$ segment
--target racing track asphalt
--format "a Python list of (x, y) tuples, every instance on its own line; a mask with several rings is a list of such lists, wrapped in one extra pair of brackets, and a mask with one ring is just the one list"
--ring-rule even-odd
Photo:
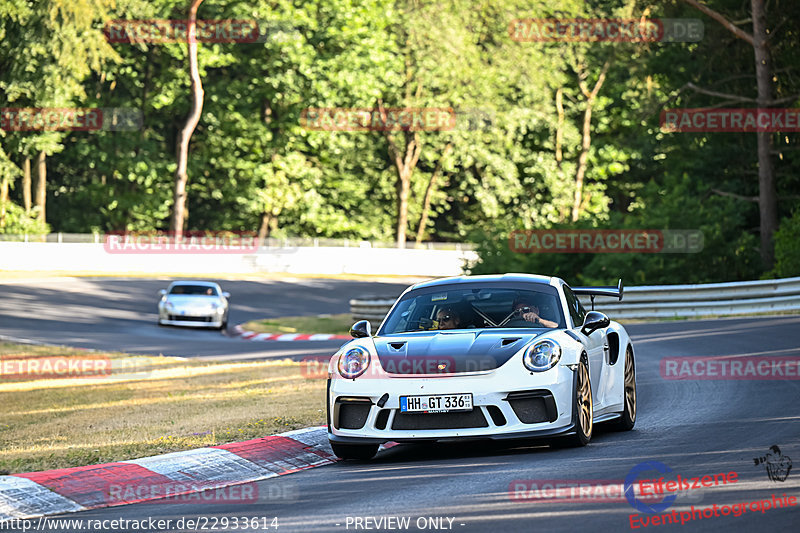
[[(515, 480), (623, 480), (630, 469), (642, 461), (661, 461), (683, 476), (692, 477), (737, 471), (738, 484), (705, 489), (701, 501), (673, 504), (674, 509), (685, 512), (691, 504), (699, 507), (747, 502), (776, 495), (800, 496), (800, 472), (795, 468), (784, 482), (769, 481), (763, 465), (755, 466), (753, 458), (765, 455), (771, 445), (779, 445), (784, 455), (800, 462), (799, 381), (665, 381), (659, 375), (659, 360), (665, 356), (758, 354), (797, 357), (800, 317), (785, 317), (651, 323), (629, 325), (637, 355), (639, 412), (635, 430), (627, 433), (597, 432), (589, 446), (578, 449), (558, 449), (522, 444), (501, 446), (475, 443), (395, 446), (368, 463), (343, 462), (258, 483), (260, 498), (257, 503), (179, 504), (141, 504), (77, 513), (63, 518), (121, 519), (223, 517), (260, 517), (279, 518), (279, 531), (355, 531), (355, 518), (410, 517), (413, 532), (420, 517), (452, 517), (452, 530), (460, 532), (517, 531), (627, 531), (633, 508), (625, 501), (513, 501), (508, 493)], [(647, 531), (798, 531), (800, 506), (701, 520), (684, 525), (650, 526)]]
[[(251, 342), (213, 330), (170, 327), (157, 327), (157, 291), (168, 286), (170, 279), (99, 278), (49, 278), (32, 281), (21, 280), (0, 281), (0, 335), (91, 349), (124, 351), (133, 353), (193, 357), (211, 357), (241, 360), (286, 357), (298, 359), (308, 355), (332, 354), (344, 341)], [(329, 279), (296, 278), (279, 280), (233, 281), (218, 280), (224, 290), (231, 293), (229, 321), (229, 332), (236, 325), (256, 318), (341, 313), (349, 312), (349, 299), (367, 295), (396, 297), (409, 285), (401, 283), (383, 283)]]

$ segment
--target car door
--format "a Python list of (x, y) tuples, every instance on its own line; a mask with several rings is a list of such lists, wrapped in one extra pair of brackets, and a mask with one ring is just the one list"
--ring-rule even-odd
[(582, 341), (587, 351), (594, 407), (595, 411), (603, 407), (606, 395), (605, 378), (605, 373), (608, 357), (608, 345), (605, 330), (597, 330), (587, 336), (580, 331), (585, 319), (586, 312), (579, 300), (570, 288), (565, 285), (564, 292), (568, 310), (574, 326), (573, 331)]

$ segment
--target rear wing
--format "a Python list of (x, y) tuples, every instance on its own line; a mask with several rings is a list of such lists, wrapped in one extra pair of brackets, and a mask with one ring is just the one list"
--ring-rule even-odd
[(594, 310), (594, 300), (596, 296), (600, 296), (617, 297), (621, 302), (623, 295), (623, 288), (622, 279), (619, 279), (617, 286), (579, 287), (573, 287), (572, 290), (576, 295), (586, 295), (590, 296), (592, 306), (592, 310)]

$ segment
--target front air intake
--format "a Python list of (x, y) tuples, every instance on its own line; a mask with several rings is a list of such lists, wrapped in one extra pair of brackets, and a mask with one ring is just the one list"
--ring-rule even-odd
[(533, 391), (521, 391), (509, 393), (505, 400), (508, 401), (515, 414), (522, 423), (531, 424), (546, 422), (554, 422), (557, 418), (557, 412), (554, 398), (549, 391), (531, 390)]
[(338, 429), (359, 429), (363, 428), (368, 418), (372, 403), (369, 398), (337, 398), (335, 406), (335, 427)]

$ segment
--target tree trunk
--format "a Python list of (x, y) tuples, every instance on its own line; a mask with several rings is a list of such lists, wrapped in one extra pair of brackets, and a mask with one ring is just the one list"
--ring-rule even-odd
[(579, 157), (575, 180), (575, 190), (571, 218), (573, 222), (578, 220), (582, 201), (582, 190), (591, 142), (591, 120), (593, 99), (587, 99), (582, 131), (582, 141), (581, 152)]
[(38, 220), (42, 222), (43, 224), (46, 223), (46, 155), (43, 151), (38, 154), (37, 161), (37, 172), (36, 195), (36, 205), (38, 209)]
[(420, 243), (424, 236), (429, 215), (431, 201), (438, 177), (441, 172), (442, 163), (444, 159), (453, 148), (453, 143), (448, 143), (445, 148), (441, 157), (437, 163), (429, 181), (424, 198), (421, 216), (416, 236), (415, 243)]
[(26, 214), (30, 213), (31, 207), (31, 171), (30, 158), (25, 157), (23, 164), (23, 175), (22, 186), (23, 204)]
[(398, 180), (396, 185), (398, 197), (397, 204), (397, 248), (405, 248), (408, 220), (408, 200), (413, 169), (404, 167), (398, 169)]
[(261, 218), (261, 222), (258, 233), (258, 240), (261, 244), (270, 234), (272, 230), (274, 230), (277, 220), (272, 214), (268, 212), (263, 212)]
[(197, 57), (196, 22), (197, 11), (203, 0), (191, 0), (187, 33), (188, 37), (187, 42), (190, 71), (192, 95), (192, 106), (191, 111), (183, 128), (179, 133), (177, 143), (177, 165), (175, 176), (173, 195), (174, 201), (170, 229), (175, 239), (181, 239), (185, 222), (187, 174), (189, 144), (191, 136), (200, 120), (202, 111), (204, 94), (200, 78)]
[[(390, 156), (396, 167), (398, 179), (396, 183), (397, 199), (397, 218), (396, 247), (405, 249), (408, 220), (408, 201), (411, 185), (411, 178), (420, 156), (422, 145), (418, 132), (405, 132), (405, 145), (404, 152), (400, 153), (390, 131), (386, 127), (383, 132), (388, 144)], [(388, 123), (386, 112), (382, 100), (378, 99), (377, 106), (384, 123)]]
[[(765, 270), (771, 269), (774, 262), (774, 252), (773, 235), (778, 226), (777, 203), (777, 198), (771, 154), (772, 148), (772, 134), (768, 132), (757, 132), (758, 169), (761, 253), (762, 262)], [(766, 29), (766, 18), (763, 0), (751, 0), (753, 27), (753, 41), (757, 86), (757, 99), (759, 108), (767, 107), (773, 98), (772, 73), (771, 59), (768, 47), (768, 35)]]
[(9, 192), (9, 183), (7, 177), (2, 177), (0, 183), (0, 228), (5, 227), (6, 208), (6, 204), (8, 200)]
[(586, 99), (586, 108), (584, 113), (584, 117), (582, 131), (582, 142), (575, 179), (575, 190), (572, 211), (572, 222), (577, 221), (579, 217), (583, 200), (582, 191), (591, 143), (591, 119), (594, 101), (597, 95), (604, 82), (609, 65), (608, 60), (604, 65), (596, 83), (590, 92), (583, 81), (579, 81), (580, 88)]
[(563, 104), (563, 89), (559, 88), (556, 93), (557, 123), (555, 146), (555, 157), (558, 168), (560, 169), (562, 164), (562, 156), (563, 130), (565, 118)]

